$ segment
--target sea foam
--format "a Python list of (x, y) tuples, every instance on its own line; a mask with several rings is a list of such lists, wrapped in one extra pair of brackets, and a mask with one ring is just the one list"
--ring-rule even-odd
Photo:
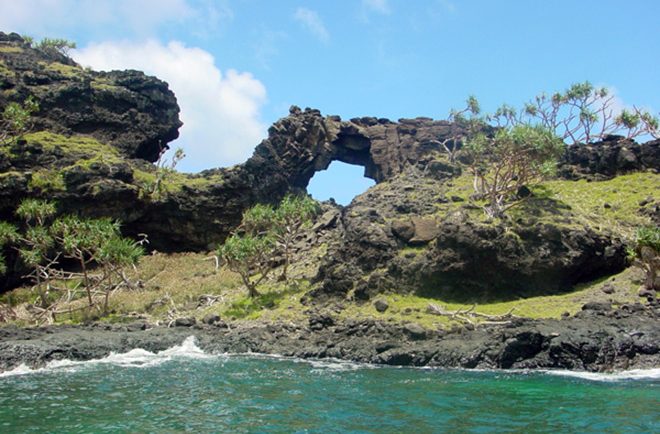
[(613, 382), (635, 380), (660, 380), (660, 368), (653, 368), (651, 369), (639, 369), (624, 371), (609, 373), (601, 373), (563, 370), (550, 370), (544, 371), (546, 374), (558, 376), (577, 378), (585, 380), (607, 382)]
[(11, 370), (0, 373), (0, 378), (21, 375), (46, 372), (71, 372), (83, 366), (87, 366), (97, 364), (110, 364), (125, 367), (133, 367), (142, 368), (156, 366), (176, 358), (201, 359), (210, 358), (214, 356), (207, 354), (197, 346), (197, 342), (195, 336), (189, 336), (180, 344), (159, 352), (154, 353), (143, 349), (137, 348), (124, 353), (117, 353), (111, 352), (107, 357), (85, 361), (59, 360), (48, 362), (44, 367), (38, 368), (31, 368), (24, 364), (18, 366)]

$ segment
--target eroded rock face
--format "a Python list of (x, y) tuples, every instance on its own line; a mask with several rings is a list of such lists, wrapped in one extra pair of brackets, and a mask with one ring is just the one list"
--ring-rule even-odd
[[(483, 212), (467, 202), (452, 200), (453, 189), (446, 182), (405, 173), (398, 177), (357, 197), (341, 214), (342, 233), (330, 247), (320, 267), (317, 279), (320, 285), (314, 296), (350, 296), (365, 300), (381, 293), (406, 291), (431, 296), (439, 296), (446, 300), (464, 301), (475, 298), (507, 299), (531, 294), (564, 291), (578, 283), (623, 270), (626, 264), (626, 253), (623, 241), (611, 233), (595, 231), (568, 214), (555, 218), (553, 208), (543, 203), (543, 214), (521, 220), (500, 220), (484, 221)], [(528, 198), (528, 204), (535, 207), (536, 198)]]
[[(243, 211), (258, 202), (277, 203), (287, 192), (304, 190), (314, 174), (336, 160), (365, 167), (365, 175), (379, 184), (354, 200), (349, 207), (329, 210), (314, 229), (333, 233), (327, 255), (320, 264), (317, 295), (345, 295), (351, 293), (362, 300), (397, 287), (459, 297), (463, 294), (487, 293), (495, 296), (506, 287), (510, 294), (532, 288), (548, 292), (567, 288), (575, 283), (619, 270), (625, 262), (622, 242), (605, 231), (597, 233), (570, 219), (537, 218), (519, 222), (482, 222), (467, 196), (457, 196), (453, 184), (462, 167), (449, 161), (439, 143), (459, 132), (457, 125), (425, 118), (391, 120), (366, 117), (343, 121), (339, 116), (324, 116), (317, 110), (292, 107), (288, 116), (277, 121), (246, 163), (229, 168), (209, 170), (196, 175), (177, 174), (164, 179), (162, 192), (153, 195), (144, 179), (155, 179), (154, 161), (160, 149), (177, 136), (180, 124), (175, 97), (164, 82), (135, 71), (102, 73), (83, 70), (65, 56), (48, 55), (28, 47), (18, 35), (0, 34), (0, 107), (33, 94), (41, 105), (34, 129), (60, 135), (37, 137), (4, 148), (0, 160), (0, 219), (11, 220), (19, 200), (28, 196), (57, 200), (60, 212), (96, 217), (105, 216), (121, 219), (126, 235), (148, 234), (151, 248), (163, 251), (212, 250), (239, 224)], [(642, 145), (612, 137), (601, 143), (568, 149), (559, 172), (566, 178), (603, 179), (634, 170), (659, 169), (660, 149), (658, 140)], [(654, 212), (653, 197), (640, 212)], [(91, 137), (97, 139), (93, 145), (84, 141)]]
[(97, 72), (83, 69), (68, 57), (31, 48), (16, 34), (0, 33), (0, 108), (13, 101), (21, 102), (30, 94), (39, 102), (40, 110), (34, 116), (36, 130), (47, 130), (62, 134), (88, 134), (103, 142), (119, 148), (126, 157), (156, 161), (161, 149), (179, 136), (178, 130), (182, 124), (179, 118), (179, 108), (174, 95), (165, 82), (138, 71)]
[(561, 160), (560, 165), (559, 175), (567, 179), (583, 179), (598, 180), (609, 179), (618, 175), (635, 171), (660, 169), (660, 140), (656, 139), (640, 145), (633, 141), (619, 136), (608, 136), (605, 140), (587, 145), (574, 145), (566, 147), (566, 152)]

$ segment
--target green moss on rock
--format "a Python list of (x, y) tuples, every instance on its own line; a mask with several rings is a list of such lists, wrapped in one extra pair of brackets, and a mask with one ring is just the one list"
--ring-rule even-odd
[(91, 155), (102, 154), (119, 156), (119, 150), (109, 145), (103, 144), (91, 137), (82, 135), (75, 135), (68, 137), (50, 132), (46, 131), (41, 131), (27, 134), (23, 137), (28, 143), (32, 142), (41, 144), (45, 150), (52, 150), (59, 146), (62, 150), (71, 152), (75, 151), (87, 153)]
[(17, 46), (13, 45), (0, 45), (0, 53), (19, 53), (23, 51), (23, 49)]
[(62, 172), (57, 170), (41, 170), (36, 172), (32, 173), (28, 186), (31, 191), (35, 191), (43, 193), (62, 191), (67, 190)]
[(69, 77), (80, 77), (85, 71), (79, 66), (69, 65), (57, 62), (44, 62), (42, 61), (37, 63), (47, 70), (56, 72), (64, 76)]

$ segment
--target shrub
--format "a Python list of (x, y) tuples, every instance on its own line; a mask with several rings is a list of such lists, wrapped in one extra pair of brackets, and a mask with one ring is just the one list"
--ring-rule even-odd
[(249, 234), (232, 234), (218, 249), (216, 253), (220, 257), (225, 261), (229, 269), (239, 274), (242, 281), (248, 290), (249, 297), (253, 298), (259, 295), (257, 287), (268, 275), (272, 269), (270, 262), (273, 258), (275, 244), (272, 236)]
[(525, 198), (518, 194), (522, 187), (528, 187), (545, 179), (554, 173), (557, 160), (563, 151), (563, 143), (552, 131), (540, 126), (517, 125), (512, 128), (501, 128), (491, 137), (481, 133), (468, 141), (465, 148), (470, 158), (470, 169), (474, 177), (474, 188), (477, 194), (477, 198), (485, 201), (484, 210), (489, 217), (502, 217), (507, 210)]
[(608, 135), (619, 134), (631, 139), (639, 136), (648, 135), (658, 138), (658, 119), (649, 112), (633, 106), (632, 110), (626, 109), (616, 115), (614, 97), (607, 88), (594, 86), (588, 81), (575, 83), (562, 92), (556, 92), (550, 95), (543, 92), (524, 105), (523, 109), (519, 111), (505, 104), (487, 118), (497, 126), (509, 127), (521, 124), (538, 125), (552, 131), (568, 144), (588, 143), (603, 139)]
[(642, 269), (645, 273), (645, 281), (644, 285), (647, 289), (654, 290), (660, 290), (660, 278), (659, 274), (660, 268), (660, 227), (642, 227), (637, 230), (633, 248), (630, 254), (633, 260), (633, 264)]
[(158, 159), (155, 164), (156, 169), (152, 181), (151, 179), (143, 181), (141, 187), (148, 197), (155, 200), (160, 199), (167, 191), (164, 183), (175, 171), (177, 164), (186, 156), (182, 148), (177, 148), (170, 162), (165, 157), (165, 153), (170, 148), (162, 147)]
[[(16, 215), (25, 221), (21, 231), (9, 223), (0, 222), (0, 247), (9, 243), (18, 251), (19, 257), (31, 270), (27, 277), (31, 279), (38, 296), (43, 313), (50, 313), (54, 318), (57, 303), (53, 303), (51, 294), (60, 290), (67, 290), (67, 299), (71, 298), (68, 288), (59, 288), (53, 283), (57, 281), (80, 281), (87, 295), (89, 307), (95, 307), (94, 294), (100, 292), (103, 296), (103, 313), (107, 313), (109, 294), (122, 285), (132, 286), (124, 274), (123, 269), (136, 263), (143, 254), (143, 247), (137, 242), (121, 237), (118, 223), (109, 219), (83, 219), (73, 216), (65, 216), (52, 221), (56, 211), (55, 203), (34, 199), (26, 199), (17, 208)], [(81, 272), (68, 272), (61, 268), (59, 262), (62, 257), (73, 259), (80, 266)]]
[(276, 240), (277, 245), (284, 257), (285, 261), (282, 272), (282, 279), (288, 280), (287, 274), (293, 252), (294, 243), (301, 233), (304, 227), (309, 224), (314, 216), (318, 213), (319, 209), (318, 203), (310, 197), (305, 195), (286, 195), (274, 213), (272, 231)]
[(76, 49), (76, 43), (65, 39), (57, 38), (44, 38), (33, 47), (48, 54), (57, 53), (68, 57), (70, 49)]
[(223, 245), (219, 246), (216, 253), (218, 257), (222, 258), (231, 270), (238, 273), (247, 288), (250, 297), (258, 296), (257, 286), (272, 272), (275, 255), (283, 255), (284, 263), (281, 278), (288, 281), (288, 268), (291, 262), (294, 248), (294, 243), (304, 228), (318, 211), (318, 204), (310, 196), (301, 196), (287, 195), (276, 209), (269, 205), (258, 204), (245, 211), (243, 215), (242, 222), (237, 231), (228, 238)]
[(21, 104), (14, 102), (9, 103), (5, 108), (0, 119), (0, 145), (10, 144), (21, 138), (25, 134), (30, 131), (32, 127), (31, 118), (32, 114), (39, 110), (39, 104), (30, 96)]
[(18, 233), (16, 227), (6, 222), (0, 221), (0, 275), (5, 274), (6, 272), (6, 263), (4, 255), (2, 251), (7, 244), (14, 242), (18, 239)]

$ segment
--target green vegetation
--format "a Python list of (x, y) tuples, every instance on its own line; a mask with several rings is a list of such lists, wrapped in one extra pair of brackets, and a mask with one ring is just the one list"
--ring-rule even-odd
[(34, 48), (49, 54), (57, 53), (68, 57), (70, 49), (76, 49), (76, 43), (65, 39), (57, 38), (49, 38), (45, 37), (40, 41), (35, 44), (33, 41), (30, 43)]
[(606, 88), (597, 88), (586, 81), (574, 84), (564, 91), (555, 93), (551, 96), (540, 94), (519, 110), (505, 103), (492, 114), (482, 115), (480, 105), (476, 97), (470, 96), (466, 102), (466, 108), (460, 111), (452, 110), (449, 116), (451, 123), (450, 130), (443, 140), (431, 140), (444, 148), (450, 163), (454, 163), (459, 152), (467, 154), (470, 170), (474, 177), (473, 185), (477, 197), (486, 202), (483, 208), (487, 216), (501, 218), (509, 208), (518, 204), (523, 199), (519, 193), (524, 188), (528, 194), (530, 188), (553, 175), (558, 157), (564, 152), (562, 146), (565, 142), (576, 144), (601, 140), (612, 134), (621, 134), (630, 139), (639, 136), (658, 137), (660, 121), (648, 112), (635, 107), (623, 110), (616, 115), (614, 111), (614, 98)]
[[(53, 221), (56, 211), (55, 203), (33, 199), (25, 199), (16, 210), (16, 216), (24, 220), (21, 230), (6, 222), (0, 222), (0, 245), (11, 245), (18, 253), (19, 257), (31, 272), (27, 276), (33, 283), (32, 289), (37, 293), (39, 304), (38, 316), (34, 319), (52, 321), (60, 311), (57, 306), (63, 302), (71, 302), (81, 285), (86, 294), (88, 302), (86, 308), (91, 309), (97, 307), (94, 297), (100, 293), (104, 301), (100, 309), (104, 315), (108, 313), (108, 302), (110, 294), (123, 286), (130, 288), (135, 285), (125, 276), (124, 269), (137, 263), (144, 251), (139, 243), (121, 237), (118, 223), (107, 219), (82, 219), (72, 216), (64, 216)], [(59, 266), (62, 258), (73, 259), (80, 267), (80, 272), (66, 271)], [(55, 296), (58, 292), (62, 295), (58, 301)], [(76, 286), (70, 287), (72, 281)]]
[(512, 210), (512, 218), (527, 218), (531, 215), (537, 215), (540, 220), (548, 220), (559, 223), (562, 218), (570, 217), (579, 224), (590, 226), (597, 230), (607, 230), (627, 238), (632, 238), (637, 228), (651, 224), (650, 218), (639, 213), (639, 203), (657, 194), (660, 183), (660, 174), (649, 172), (639, 172), (616, 177), (610, 180), (597, 182), (560, 180), (548, 181), (534, 191), (534, 197), (524, 204), (524, 208)]
[(308, 196), (290, 196), (285, 197), (279, 206), (275, 209), (268, 205), (258, 204), (244, 212), (241, 225), (236, 232), (229, 237), (223, 245), (219, 246), (216, 253), (218, 257), (223, 259), (229, 269), (239, 274), (248, 291), (248, 295), (252, 298), (259, 296), (257, 288), (268, 276), (273, 269), (272, 263), (276, 255), (281, 255), (285, 258), (281, 278), (288, 281), (287, 271), (290, 265), (294, 242), (300, 234), (303, 227), (310, 222), (314, 214), (318, 212), (318, 204)]
[(148, 170), (141, 168), (134, 169), (134, 177), (136, 184), (140, 189), (141, 193), (145, 199), (155, 201), (167, 199), (168, 195), (180, 193), (184, 188), (197, 189), (202, 189), (210, 187), (214, 185), (219, 185), (223, 183), (223, 176), (220, 174), (208, 176), (203, 176), (187, 174), (175, 171), (168, 172), (165, 176), (161, 177), (159, 189), (161, 193), (152, 194), (148, 193), (154, 191), (154, 187), (158, 178), (157, 171), (159, 169), (155, 168)]
[(66, 188), (62, 172), (58, 170), (52, 170), (44, 169), (32, 173), (28, 186), (31, 191), (46, 192), (64, 191)]
[(268, 277), (269, 272), (273, 270), (270, 262), (273, 256), (275, 244), (272, 235), (262, 234), (244, 233), (241, 235), (235, 234), (229, 237), (222, 246), (217, 249), (217, 256), (223, 259), (229, 268), (231, 270), (239, 274), (243, 283), (248, 290), (248, 295), (253, 298), (260, 295), (257, 290), (257, 286)]
[(486, 116), (487, 120), (499, 127), (509, 127), (521, 124), (532, 125), (539, 125), (555, 133), (563, 140), (571, 144), (586, 143), (602, 139), (611, 134), (619, 134), (628, 138), (649, 135), (657, 138), (660, 132), (658, 119), (649, 112), (636, 107), (615, 113), (614, 97), (606, 87), (594, 87), (589, 81), (573, 84), (562, 92), (556, 92), (551, 95), (541, 93), (519, 110), (505, 104), (492, 115)]
[(160, 199), (166, 191), (164, 183), (168, 178), (174, 176), (176, 166), (185, 156), (183, 149), (179, 148), (174, 152), (171, 162), (168, 162), (164, 157), (167, 148), (162, 148), (158, 159), (156, 163), (156, 169), (154, 173), (146, 177), (144, 176), (140, 179), (142, 188), (149, 198), (154, 199)]
[(93, 81), (91, 81), (91, 87), (96, 90), (103, 91), (109, 91), (115, 93), (120, 92), (124, 92), (127, 90), (120, 86), (115, 85), (114, 82), (104, 77), (95, 77)]
[(633, 260), (633, 264), (640, 268), (644, 271), (645, 277), (644, 286), (650, 290), (660, 290), (660, 227), (650, 227), (642, 227), (637, 230), (633, 246), (630, 252)]
[(479, 134), (467, 142), (465, 148), (470, 158), (470, 170), (474, 178), (474, 187), (477, 194), (487, 203), (482, 207), (489, 217), (501, 218), (508, 209), (517, 204), (527, 196), (521, 197), (520, 190), (524, 187), (529, 187), (539, 183), (555, 172), (557, 160), (563, 151), (563, 143), (550, 130), (537, 126), (518, 125), (511, 128), (503, 128), (497, 131), (493, 137), (488, 137), (484, 134)]
[(14, 143), (30, 130), (32, 126), (31, 119), (32, 114), (39, 110), (39, 104), (30, 96), (24, 100), (22, 104), (14, 102), (9, 103), (5, 108), (0, 117), (0, 146)]
[(276, 243), (284, 257), (284, 264), (281, 276), (283, 280), (288, 280), (288, 276), (287, 272), (292, 258), (294, 248), (294, 244), (303, 231), (304, 227), (308, 226), (312, 219), (319, 211), (319, 204), (309, 196), (303, 196), (287, 195), (281, 202), (270, 219), (272, 223), (271, 230), (274, 235)]
[(52, 152), (58, 150), (62, 151), (65, 154), (74, 156), (76, 159), (91, 160), (95, 158), (101, 158), (108, 162), (120, 162), (120, 155), (118, 149), (110, 145), (106, 145), (91, 137), (82, 135), (75, 135), (68, 137), (46, 131), (39, 131), (26, 134), (22, 137), (29, 144), (33, 144), (40, 145), (44, 151)]
[(21, 48), (17, 46), (5, 45), (0, 45), (0, 53), (18, 53), (22, 51), (22, 49)]
[[(0, 59), (0, 84), (2, 83), (2, 79), (7, 77), (11, 77), (15, 76), (15, 72), (8, 68), (2, 59)], [(2, 91), (5, 92), (7, 91)]]
[(83, 73), (83, 69), (79, 66), (69, 65), (57, 62), (40, 62), (38, 63), (48, 70), (53, 71), (65, 76), (70, 77), (74, 77), (78, 76)]

